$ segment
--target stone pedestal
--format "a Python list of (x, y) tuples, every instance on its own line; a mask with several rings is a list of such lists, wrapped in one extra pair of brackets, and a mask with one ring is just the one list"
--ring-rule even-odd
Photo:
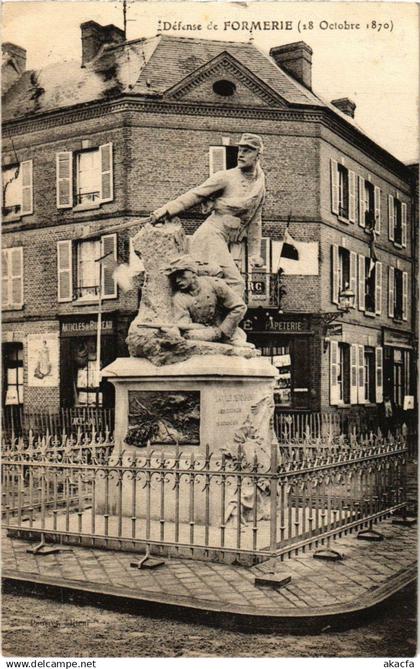
[[(207, 444), (212, 455), (221, 454), (222, 449), (231, 448), (235, 450), (235, 437), (250, 416), (253, 425), (259, 431), (259, 448), (268, 455), (275, 440), (272, 423), (273, 388), (277, 370), (264, 358), (248, 359), (214, 355), (210, 356), (194, 356), (187, 361), (158, 367), (145, 359), (135, 358), (119, 358), (103, 370), (102, 374), (114, 385), (116, 390), (115, 447), (112, 459), (114, 463), (124, 449), (123, 463), (128, 464), (132, 458), (145, 456), (147, 448), (130, 445), (125, 441), (129, 426), (129, 415), (131, 406), (131, 426), (133, 402), (144, 411), (154, 413), (153, 403), (162, 396), (162, 405), (169, 401), (175, 406), (181, 406), (184, 401), (194, 415), (181, 418), (178, 424), (188, 424), (190, 428), (183, 432), (172, 428), (168, 419), (169, 428), (159, 432), (152, 441), (152, 448), (164, 453), (166, 458), (174, 457), (177, 449), (175, 439), (179, 439), (179, 448), (184, 458), (203, 457)], [(117, 488), (111, 480), (109, 488), (107, 513), (116, 514), (121, 507), (123, 516), (133, 516), (133, 503), (139, 518), (145, 513), (146, 493), (141, 480), (135, 488), (129, 483), (123, 485), (123, 494), (118, 498)], [(183, 522), (190, 520), (189, 495), (191, 491), (187, 480), (180, 480), (172, 491), (170, 483), (165, 489), (165, 518), (173, 521), (175, 512), (176, 487), (179, 487), (179, 519)], [(204, 522), (205, 508), (205, 492), (201, 496), (196, 489), (194, 496), (194, 522)], [(159, 518), (161, 486), (157, 480), (152, 488), (151, 518)], [(215, 501), (219, 499), (212, 482), (211, 493), (210, 523), (220, 522), (220, 509)], [(98, 490), (98, 513), (104, 513), (104, 491)], [(263, 404), (265, 408), (257, 413), (255, 407)]]

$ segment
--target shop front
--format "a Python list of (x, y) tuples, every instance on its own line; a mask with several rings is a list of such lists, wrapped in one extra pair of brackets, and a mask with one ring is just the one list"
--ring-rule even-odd
[(278, 375), (274, 396), (277, 410), (308, 410), (312, 408), (316, 394), (313, 381), (313, 352), (314, 332), (311, 326), (311, 317), (307, 315), (287, 315), (279, 313), (277, 309), (250, 308), (242, 325), (249, 339), (261, 352), (262, 356), (267, 357), (278, 370)]
[(414, 409), (414, 390), (412, 378), (413, 352), (411, 337), (410, 333), (384, 328), (383, 333), (384, 361), (384, 397), (393, 404), (397, 411)]
[(62, 408), (83, 407), (97, 407), (110, 408), (114, 406), (114, 399), (113, 386), (100, 378), (100, 370), (114, 360), (116, 356), (116, 344), (115, 321), (114, 315), (103, 315), (99, 323), (97, 314), (92, 315), (63, 318), (60, 325), (60, 369), (61, 403)]

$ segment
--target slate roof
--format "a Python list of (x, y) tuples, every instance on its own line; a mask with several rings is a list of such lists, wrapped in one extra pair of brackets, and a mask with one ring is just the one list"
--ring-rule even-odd
[(273, 59), (252, 43), (231, 42), (179, 37), (167, 35), (160, 35), (152, 38), (128, 41), (116, 46), (105, 46), (95, 59), (83, 69), (79, 60), (70, 60), (47, 66), (39, 70), (28, 71), (9, 89), (3, 100), (3, 122), (71, 106), (110, 98), (124, 94), (144, 96), (158, 96), (223, 52), (227, 52), (269, 86), (289, 104), (329, 107), (336, 114), (357, 127), (353, 120), (306, 88), (278, 67)]

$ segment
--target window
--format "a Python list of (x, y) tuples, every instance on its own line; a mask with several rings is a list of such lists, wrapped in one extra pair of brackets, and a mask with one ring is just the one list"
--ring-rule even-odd
[(356, 297), (357, 285), (357, 258), (356, 254), (343, 247), (332, 245), (332, 272), (331, 282), (332, 290), (331, 301), (335, 304), (339, 304), (339, 298), (340, 292), (349, 287)]
[(21, 309), (23, 306), (23, 247), (16, 247), (2, 250), (2, 309)]
[(73, 349), (73, 359), (75, 363), (77, 371), (75, 381), (75, 406), (101, 406), (103, 397), (100, 391), (100, 384), (101, 380), (100, 376), (97, 358), (97, 341), (95, 336), (83, 338), (74, 338), (72, 343)]
[(6, 343), (4, 346), (3, 357), (4, 363), (3, 404), (7, 406), (23, 405), (23, 345), (20, 343)]
[(388, 294), (388, 314), (391, 318), (404, 321), (408, 320), (408, 273), (393, 267), (389, 267)]
[(355, 175), (354, 171), (348, 170), (343, 164), (331, 159), (331, 206), (332, 212), (338, 216), (342, 221), (355, 223)]
[(76, 207), (80, 209), (96, 208), (102, 204), (113, 200), (113, 155), (112, 142), (98, 147), (84, 150), (77, 152), (63, 151), (56, 154), (57, 204), (57, 208), (71, 208)]
[(3, 199), (2, 212), (5, 221), (14, 219), (33, 213), (33, 191), (32, 160), (30, 160), (4, 167), (2, 172), (3, 192)]
[(235, 94), (236, 89), (236, 85), (232, 82), (228, 80), (217, 80), (213, 85), (213, 91), (218, 95), (225, 97), (229, 97)]
[(58, 300), (60, 302), (69, 302), (75, 300), (79, 302), (98, 300), (100, 290), (102, 300), (117, 297), (117, 286), (113, 276), (117, 254), (117, 234), (109, 234), (95, 240), (78, 241), (66, 240), (57, 243)]
[(364, 404), (368, 402), (382, 402), (383, 394), (383, 370), (382, 347), (370, 348), (357, 344), (348, 344), (343, 342), (331, 341), (330, 346), (330, 405), (353, 404)]
[(388, 225), (389, 239), (397, 246), (405, 248), (407, 245), (407, 205), (398, 198), (390, 195), (388, 197)]
[(369, 403), (374, 403), (376, 399), (375, 365), (375, 349), (368, 347), (364, 347), (364, 389), (365, 387), (364, 395), (365, 401)]
[(358, 292), (359, 300), (359, 309), (370, 315), (380, 315), (382, 312), (382, 263), (378, 261), (374, 262), (371, 258), (363, 255), (359, 255), (359, 274), (358, 278), (359, 288)]
[(209, 149), (209, 169), (210, 175), (218, 171), (229, 169), (236, 167), (237, 165), (238, 147), (229, 145), (225, 146), (211, 146)]

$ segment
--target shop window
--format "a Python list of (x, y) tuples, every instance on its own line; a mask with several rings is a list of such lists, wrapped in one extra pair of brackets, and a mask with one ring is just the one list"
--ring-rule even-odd
[(209, 171), (210, 175), (218, 171), (229, 169), (236, 167), (238, 158), (238, 147), (229, 145), (224, 146), (220, 145), (221, 146), (213, 146), (209, 147)]
[(389, 238), (397, 247), (407, 247), (407, 205), (398, 198), (390, 195), (388, 197), (388, 228)]
[(3, 195), (2, 212), (4, 221), (17, 219), (25, 215), (33, 213), (33, 169), (32, 160), (5, 166), (2, 171), (2, 185)]
[(114, 273), (117, 256), (117, 234), (109, 234), (95, 240), (65, 240), (57, 243), (58, 298), (58, 302), (81, 301), (97, 301), (100, 293), (102, 299), (108, 299), (117, 297), (117, 285), (114, 277)]
[(274, 399), (276, 404), (280, 406), (291, 406), (292, 402), (292, 378), (291, 353), (289, 344), (272, 347), (271, 354), (271, 363), (277, 368), (279, 377), (276, 382), (274, 393)]
[(375, 367), (375, 349), (369, 347), (365, 347), (364, 350), (364, 398), (366, 402), (370, 403), (374, 403), (376, 400), (376, 390)]
[(75, 365), (76, 372), (75, 381), (75, 406), (102, 406), (103, 396), (100, 390), (100, 369), (97, 358), (97, 342), (96, 337), (90, 337), (74, 339), (73, 344), (73, 358)]
[(3, 349), (4, 371), (3, 394), (4, 399), (3, 402), (6, 407), (18, 406), (23, 404), (23, 345), (19, 343), (5, 343)]
[(112, 142), (95, 148), (91, 148), (76, 152), (67, 151), (57, 152), (56, 157), (57, 208), (72, 208), (85, 209), (98, 207), (102, 204), (113, 200), (113, 153)]
[(400, 407), (403, 406), (404, 390), (404, 378), (403, 355), (401, 349), (394, 349), (393, 354), (393, 398), (395, 405)]

